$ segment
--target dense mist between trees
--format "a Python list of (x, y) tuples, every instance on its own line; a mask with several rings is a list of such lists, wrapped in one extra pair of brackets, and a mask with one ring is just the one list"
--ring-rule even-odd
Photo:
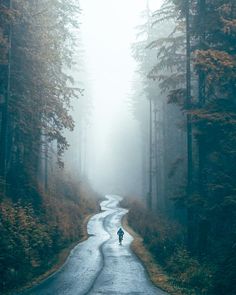
[[(134, 116), (133, 100), (136, 84), (141, 84), (141, 79), (137, 73), (138, 67), (132, 55), (132, 45), (135, 41), (138, 33), (137, 26), (143, 22), (142, 13), (146, 6), (146, 1), (122, 1), (118, 4), (114, 1), (106, 1), (80, 1), (81, 11), (81, 25), (79, 31), (78, 52), (80, 45), (84, 50), (74, 58), (77, 63), (76, 70), (72, 75), (75, 80), (80, 82), (80, 86), (84, 89), (84, 96), (73, 103), (73, 117), (76, 123), (74, 133), (68, 133), (67, 137), (70, 143), (70, 147), (66, 155), (68, 170), (73, 169), (74, 173), (81, 172), (87, 176), (95, 188), (104, 194), (110, 193), (126, 195), (132, 195), (142, 197), (142, 158), (141, 151), (142, 147), (141, 140), (140, 124)], [(145, 101), (143, 115), (148, 121), (148, 102)], [(161, 1), (150, 1), (153, 10), (160, 6)], [(139, 96), (146, 98), (140, 87)], [(146, 130), (148, 134), (148, 125)]]
[(23, 287), (46, 273), (54, 265), (62, 251), (86, 237), (86, 219), (100, 211), (99, 203), (107, 193), (124, 196), (121, 206), (128, 208), (126, 223), (140, 235), (143, 244), (153, 260), (169, 278), (167, 291), (174, 294), (236, 295), (236, 181), (236, 0), (162, 0), (1, 0), (0, 5), (0, 248), (0, 293)]

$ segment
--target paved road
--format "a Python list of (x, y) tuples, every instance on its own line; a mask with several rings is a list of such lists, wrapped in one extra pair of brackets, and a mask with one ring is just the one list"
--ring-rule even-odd
[(20, 295), (82, 295), (86, 294), (90, 295), (101, 294), (129, 294), (162, 295), (166, 294), (152, 285), (147, 276), (145, 269), (137, 258), (129, 248), (133, 238), (125, 231), (123, 244), (119, 246), (116, 233), (120, 226), (122, 217), (127, 213), (127, 210), (118, 207), (118, 203), (122, 199), (118, 196), (107, 196), (105, 201), (101, 203), (102, 212), (92, 217), (88, 224), (88, 232), (90, 236), (88, 240), (81, 243), (73, 249), (66, 262), (60, 270), (39, 285), (28, 291)]

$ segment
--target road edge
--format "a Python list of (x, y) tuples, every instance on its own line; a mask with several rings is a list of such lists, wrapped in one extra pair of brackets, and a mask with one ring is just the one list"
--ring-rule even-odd
[(18, 293), (20, 293), (32, 288), (43, 282), (43, 281), (47, 279), (59, 270), (64, 264), (69, 256), (71, 252), (78, 244), (83, 242), (87, 240), (89, 237), (89, 235), (87, 231), (87, 226), (90, 219), (91, 218), (99, 212), (95, 212), (97, 213), (89, 214), (84, 218), (83, 223), (83, 237), (74, 242), (67, 247), (61, 250), (58, 254), (55, 260), (55, 264), (53, 264), (51, 268), (44, 273), (34, 278), (34, 280), (22, 287), (22, 288), (10, 291), (10, 293), (6, 293), (4, 294), (14, 295)]
[(156, 262), (153, 256), (146, 248), (143, 243), (143, 241), (142, 237), (138, 234), (129, 226), (127, 218), (127, 215), (125, 215), (122, 220), (122, 225), (125, 230), (130, 234), (132, 235), (133, 239), (131, 246), (132, 251), (133, 251), (142, 263), (146, 270), (150, 279), (155, 286), (163, 291), (173, 295), (183, 295), (183, 293), (176, 287), (171, 284), (171, 279), (164, 271)]

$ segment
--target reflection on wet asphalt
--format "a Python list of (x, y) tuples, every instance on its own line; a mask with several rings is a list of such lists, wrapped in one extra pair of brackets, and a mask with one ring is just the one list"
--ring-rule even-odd
[(147, 276), (145, 269), (137, 258), (130, 249), (130, 245), (133, 239), (131, 235), (125, 232), (123, 244), (119, 245), (116, 233), (121, 224), (121, 219), (128, 211), (117, 206), (122, 197), (110, 195), (101, 204), (102, 212), (92, 217), (88, 224), (88, 233), (90, 236), (88, 240), (81, 243), (74, 248), (62, 268), (39, 285), (25, 292), (17, 295), (79, 295), (86, 294), (90, 295), (101, 294), (127, 294), (164, 295), (165, 293), (153, 286)]

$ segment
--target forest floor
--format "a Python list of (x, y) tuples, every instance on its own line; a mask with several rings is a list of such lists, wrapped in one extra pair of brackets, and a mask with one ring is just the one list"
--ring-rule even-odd
[(122, 221), (122, 224), (126, 231), (130, 233), (133, 237), (134, 239), (131, 245), (131, 248), (133, 251), (142, 262), (151, 280), (155, 286), (170, 294), (179, 295), (186, 295), (187, 293), (183, 290), (173, 284), (173, 280), (163, 269), (156, 261), (151, 253), (146, 248), (143, 243), (143, 238), (131, 228), (129, 224), (128, 225), (127, 215), (125, 215)]
[[(65, 262), (70, 254), (73, 248), (78, 244), (88, 239), (89, 236), (87, 232), (87, 225), (90, 218), (98, 212), (96, 212), (92, 214), (87, 214), (83, 222), (83, 234), (82, 238), (81, 238), (67, 246), (68, 247), (64, 248), (53, 258), (52, 262), (52, 266), (47, 271), (40, 275), (36, 277), (31, 281), (27, 284), (20, 288), (14, 291), (15, 292), (21, 292), (28, 289), (33, 287), (41, 283), (41, 282), (45, 280), (59, 270)], [(12, 294), (10, 293), (5, 293), (8, 294)]]
[(27, 289), (31, 288), (39, 284), (46, 279), (59, 270), (65, 262), (70, 254), (73, 248), (78, 244), (88, 239), (89, 236), (87, 232), (87, 225), (90, 218), (98, 212), (93, 213), (95, 214), (87, 214), (83, 222), (83, 234), (82, 238), (79, 239), (60, 251), (57, 256), (53, 259), (54, 262), (51, 268), (49, 269), (44, 273), (37, 277), (32, 281), (28, 284), (21, 288), (21, 291)]

